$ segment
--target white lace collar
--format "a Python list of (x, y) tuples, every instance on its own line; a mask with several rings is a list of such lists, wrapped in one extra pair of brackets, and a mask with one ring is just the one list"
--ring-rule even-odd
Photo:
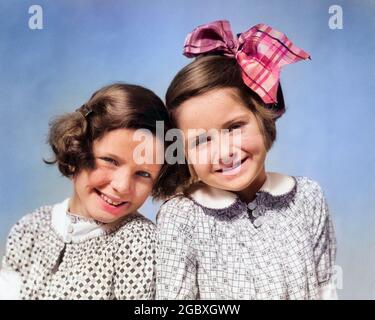
[[(195, 201), (205, 207), (213, 209), (223, 209), (228, 207), (235, 203), (238, 198), (236, 194), (232, 192), (219, 189), (206, 185), (190, 193), (190, 197)], [(284, 175), (279, 173), (271, 172), (266, 172), (266, 180), (262, 187), (260, 188), (258, 192), (265, 192), (275, 197), (287, 194), (291, 192), (295, 186), (295, 179), (290, 176)]]
[(76, 243), (107, 234), (111, 232), (124, 222), (124, 219), (120, 219), (108, 224), (102, 223), (95, 220), (70, 214), (68, 211), (70, 198), (64, 200), (64, 201), (53, 206), (52, 211), (51, 225), (54, 230), (62, 239), (66, 243)]

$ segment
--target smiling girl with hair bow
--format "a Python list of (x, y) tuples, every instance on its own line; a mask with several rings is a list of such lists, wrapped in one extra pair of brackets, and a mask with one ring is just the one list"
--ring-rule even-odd
[[(216, 21), (197, 28), (186, 37), (184, 55), (198, 58), (178, 72), (170, 85), (166, 95), (166, 104), (172, 119), (185, 136), (185, 156), (189, 163), (174, 172), (184, 181), (178, 194), (165, 183), (164, 197), (172, 197), (162, 206), (157, 219), (159, 243), (158, 248), (156, 297), (160, 299), (328, 299), (337, 298), (332, 279), (336, 248), (333, 227), (324, 195), (318, 183), (305, 177), (294, 177), (278, 173), (265, 172), (266, 156), (276, 138), (275, 121), (286, 111), (279, 81), (280, 68), (285, 65), (309, 58), (308, 54), (296, 46), (282, 33), (264, 24), (258, 24), (237, 37), (233, 36), (228, 21)], [(211, 154), (209, 162), (189, 161), (198, 154)], [(205, 133), (195, 135), (190, 133), (191, 128)], [(209, 134), (213, 129), (222, 134)], [(228, 140), (232, 141), (228, 146), (223, 143)]]

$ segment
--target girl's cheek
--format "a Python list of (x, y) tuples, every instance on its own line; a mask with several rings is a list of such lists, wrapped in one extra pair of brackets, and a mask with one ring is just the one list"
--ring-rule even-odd
[(151, 194), (152, 188), (152, 184), (139, 183), (135, 182), (135, 194), (142, 202), (146, 200), (147, 197)]
[(258, 148), (264, 145), (263, 136), (261, 133), (248, 131), (249, 132), (243, 132), (241, 136), (240, 142), (237, 146), (242, 149), (251, 149)]
[(100, 185), (108, 183), (111, 181), (110, 176), (110, 172), (104, 168), (97, 168), (92, 171), (89, 177), (89, 184), (93, 186), (98, 185)]
[(211, 146), (213, 145), (211, 143), (210, 144), (206, 144), (190, 150), (188, 155), (189, 163), (190, 163), (195, 167), (201, 168), (203, 166), (208, 165), (214, 162), (214, 160), (215, 154), (214, 156), (215, 148)]
[(194, 176), (197, 178), (204, 179), (204, 177), (212, 170), (209, 168), (213, 167), (209, 164), (196, 164), (192, 166)]

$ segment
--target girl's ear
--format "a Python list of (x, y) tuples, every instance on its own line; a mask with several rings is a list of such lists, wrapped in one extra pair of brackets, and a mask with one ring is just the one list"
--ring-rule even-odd
[(76, 171), (75, 173), (76, 169), (74, 166), (70, 166), (68, 167), (71, 172), (73, 172), (73, 174), (68, 178), (73, 182), (77, 181), (76, 180), (77, 175)]

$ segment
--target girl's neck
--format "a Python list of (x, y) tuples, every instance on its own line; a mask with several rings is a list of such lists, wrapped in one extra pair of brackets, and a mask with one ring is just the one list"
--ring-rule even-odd
[(238, 192), (237, 193), (241, 200), (242, 200), (247, 203), (252, 202), (255, 198), (256, 194), (264, 184), (266, 180), (266, 175), (264, 167), (263, 167), (259, 173), (255, 178), (250, 184), (249, 186), (242, 190)]

